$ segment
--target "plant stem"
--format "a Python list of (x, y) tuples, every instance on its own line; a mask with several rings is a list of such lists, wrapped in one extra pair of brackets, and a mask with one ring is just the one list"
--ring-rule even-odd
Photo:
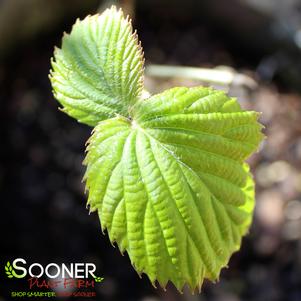
[(208, 83), (229, 86), (233, 85), (238, 86), (243, 86), (251, 90), (255, 90), (257, 86), (256, 81), (247, 75), (236, 72), (234, 69), (226, 67), (220, 67), (212, 69), (205, 68), (187, 67), (182, 66), (162, 65), (157, 65), (153, 64), (146, 67), (146, 73), (148, 76), (155, 77), (185, 78), (188, 79), (197, 80)]

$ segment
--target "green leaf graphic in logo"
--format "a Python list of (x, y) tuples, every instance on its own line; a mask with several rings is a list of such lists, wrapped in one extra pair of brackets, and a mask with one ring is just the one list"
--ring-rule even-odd
[(94, 277), (95, 282), (99, 283), (103, 281), (105, 279), (102, 277)]
[(9, 261), (8, 261), (5, 267), (5, 270), (8, 278), (12, 278), (14, 277), (13, 272), (14, 272), (12, 267)]
[(101, 15), (90, 16), (76, 23), (69, 35), (64, 36), (61, 49), (56, 49), (52, 63), (51, 80), (55, 96), (62, 105), (65, 112), (79, 121), (95, 127), (88, 143), (85, 163), (87, 168), (84, 178), (89, 192), (88, 201), (91, 211), (97, 211), (101, 222), (102, 230), (107, 230), (111, 241), (116, 242), (122, 252), (127, 251), (131, 261), (138, 273), (146, 273), (152, 283), (158, 282), (164, 288), (170, 280), (180, 291), (186, 283), (193, 290), (201, 286), (205, 278), (217, 280), (222, 267), (226, 266), (232, 253), (239, 249), (242, 237), (248, 231), (252, 218), (254, 203), (254, 183), (245, 160), (256, 150), (263, 137), (257, 112), (243, 110), (235, 98), (228, 97), (224, 92), (204, 87), (187, 88), (183, 87), (173, 88), (144, 100), (141, 95), (143, 88), (143, 58), (141, 48), (129, 22), (121, 12), (112, 7)]
[(24, 278), (26, 275), (26, 273), (24, 273), (20, 275), (17, 274), (13, 268), (9, 261), (8, 261), (5, 266), (5, 271), (8, 278)]

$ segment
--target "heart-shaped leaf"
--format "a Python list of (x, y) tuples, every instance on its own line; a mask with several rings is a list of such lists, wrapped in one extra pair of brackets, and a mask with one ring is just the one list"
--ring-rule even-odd
[(209, 88), (198, 87), (194, 88), (175, 88), (136, 103), (132, 110), (131, 118), (119, 117), (100, 122), (95, 128), (87, 148), (88, 152), (85, 161), (87, 168), (85, 176), (87, 187), (89, 191), (88, 203), (92, 211), (98, 211), (103, 231), (107, 228), (111, 242), (117, 242), (121, 251), (127, 251), (131, 261), (138, 273), (146, 273), (153, 284), (157, 280), (164, 288), (169, 280), (180, 290), (187, 283), (192, 290), (200, 286), (205, 278), (215, 280), (233, 252), (239, 249), (242, 237), (247, 231), (251, 221), (254, 204), (254, 184), (247, 165), (244, 161), (257, 148), (262, 138), (261, 126), (257, 121), (258, 113), (243, 111), (235, 99), (227, 97), (224, 93)]
[(76, 22), (72, 29), (71, 33), (64, 36), (61, 49), (56, 48), (52, 62), (53, 69), (50, 76), (55, 96), (63, 106), (63, 111), (83, 123), (94, 126), (101, 120), (113, 117), (117, 114), (127, 115), (130, 107), (140, 96), (143, 88), (143, 57), (142, 50), (137, 38), (136, 33), (132, 33), (132, 27), (130, 21), (124, 18), (122, 11), (112, 7), (100, 15), (88, 16), (84, 20)]
[(138, 273), (146, 273), (153, 284), (157, 280), (163, 288), (170, 280), (180, 291), (186, 283), (193, 290), (201, 285), (205, 277), (212, 280), (218, 279), (221, 268), (226, 265), (232, 253), (240, 247), (242, 237), (247, 231), (251, 222), (254, 205), (254, 184), (245, 160), (258, 146), (262, 138), (261, 126), (257, 121), (258, 113), (243, 111), (235, 99), (227, 97), (223, 92), (204, 87), (188, 88), (175, 88), (143, 100), (141, 94), (143, 87), (143, 57), (140, 45), (128, 19), (124, 18), (122, 12), (114, 7), (100, 15), (89, 16), (82, 21), (77, 21), (70, 34), (64, 36), (61, 49), (56, 49), (52, 63), (51, 80), (55, 96), (62, 105), (65, 112), (79, 121), (95, 127), (88, 144), (85, 162), (87, 169), (85, 174), (86, 186), (89, 191), (88, 201), (91, 211), (98, 211), (103, 231), (107, 229), (111, 241), (117, 243), (121, 251), (127, 251), (131, 261)]

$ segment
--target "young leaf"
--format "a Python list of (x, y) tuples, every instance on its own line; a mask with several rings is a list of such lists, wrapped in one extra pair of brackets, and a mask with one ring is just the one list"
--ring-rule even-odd
[(121, 251), (127, 251), (133, 265), (139, 273), (145, 272), (153, 283), (157, 280), (163, 288), (171, 280), (180, 291), (186, 283), (193, 289), (200, 287), (205, 277), (212, 280), (218, 279), (221, 268), (226, 265), (232, 253), (240, 247), (241, 239), (248, 229), (251, 222), (254, 205), (254, 184), (245, 160), (258, 146), (262, 138), (261, 126), (257, 121), (258, 113), (243, 111), (235, 99), (227, 97), (223, 92), (204, 87), (171, 89), (145, 100), (141, 99), (143, 76), (143, 60), (141, 48), (128, 20), (123, 18), (122, 12), (113, 7), (101, 15), (91, 16), (75, 24), (70, 34), (63, 37), (62, 49), (56, 49), (52, 63), (51, 80), (55, 96), (63, 106), (64, 111), (81, 122), (94, 126), (93, 134), (89, 140), (85, 162), (87, 169), (85, 174), (86, 186), (89, 191), (88, 201), (91, 211), (98, 211), (103, 231), (107, 229), (112, 242), (117, 242)]
[(56, 48), (52, 62), (52, 69), (50, 77), (55, 97), (64, 106), (63, 111), (80, 122), (95, 126), (99, 121), (113, 117), (117, 114), (128, 116), (130, 105), (134, 104), (140, 96), (143, 86), (143, 57), (142, 50), (137, 38), (136, 33), (132, 34), (132, 28), (129, 18), (125, 19), (121, 10), (112, 7), (100, 15), (88, 16), (84, 20), (76, 22), (71, 32), (63, 37), (61, 49)]
[(262, 138), (261, 126), (257, 121), (258, 113), (243, 111), (235, 99), (227, 97), (224, 93), (209, 88), (198, 87), (194, 88), (175, 88), (136, 103), (131, 111), (131, 119), (120, 116), (100, 122), (95, 128), (93, 134), (89, 140), (85, 162), (87, 169), (85, 176), (86, 186), (89, 191), (88, 203), (92, 211), (98, 211), (103, 231), (107, 228), (111, 242), (117, 242), (121, 251), (127, 251), (131, 261), (138, 273), (146, 273), (153, 284), (157, 280), (164, 288), (169, 280), (180, 290), (187, 283), (192, 290), (200, 286), (205, 278), (215, 280), (233, 252), (239, 249), (242, 237), (247, 231), (251, 221), (254, 204), (254, 184), (247, 165), (244, 161), (258, 146)]

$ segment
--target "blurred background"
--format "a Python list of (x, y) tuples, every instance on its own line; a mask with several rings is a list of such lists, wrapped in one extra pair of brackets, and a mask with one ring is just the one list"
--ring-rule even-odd
[[(0, 179), (1, 199), (0, 222), (1, 235), (0, 258), (0, 301), (11, 300), (10, 291), (28, 289), (27, 282), (6, 278), (3, 267), (6, 261), (20, 256), (30, 262), (48, 263), (93, 262), (97, 265), (99, 275), (106, 279), (96, 287), (97, 297), (90, 300), (117, 301), (241, 301), (301, 301), (301, 8), (301, 0), (172, 0), (125, 0), (121, 1), (77, 0), (0, 0), (0, 76), (1, 152)], [(227, 91), (238, 98), (243, 107), (263, 112), (261, 118), (267, 137), (260, 150), (249, 160), (257, 183), (257, 204), (250, 234), (244, 238), (241, 250), (232, 256), (228, 269), (223, 269), (218, 284), (204, 283), (201, 295), (177, 294), (172, 287), (166, 292), (153, 288), (145, 276), (140, 279), (130, 264), (127, 255), (123, 257), (111, 245), (107, 237), (101, 234), (97, 214), (89, 215), (85, 207), (86, 198), (82, 182), (85, 143), (92, 129), (80, 124), (57, 110), (58, 106), (52, 95), (48, 75), (54, 45), (60, 46), (63, 31), (69, 32), (76, 19), (101, 11), (112, 4), (120, 6), (131, 15), (144, 49), (147, 65), (145, 82), (148, 90), (153, 93), (175, 85), (192, 85), (209, 84)], [(195, 67), (200, 69), (175, 69), (166, 65)], [(215, 70), (214, 74), (204, 72), (203, 67)]]

